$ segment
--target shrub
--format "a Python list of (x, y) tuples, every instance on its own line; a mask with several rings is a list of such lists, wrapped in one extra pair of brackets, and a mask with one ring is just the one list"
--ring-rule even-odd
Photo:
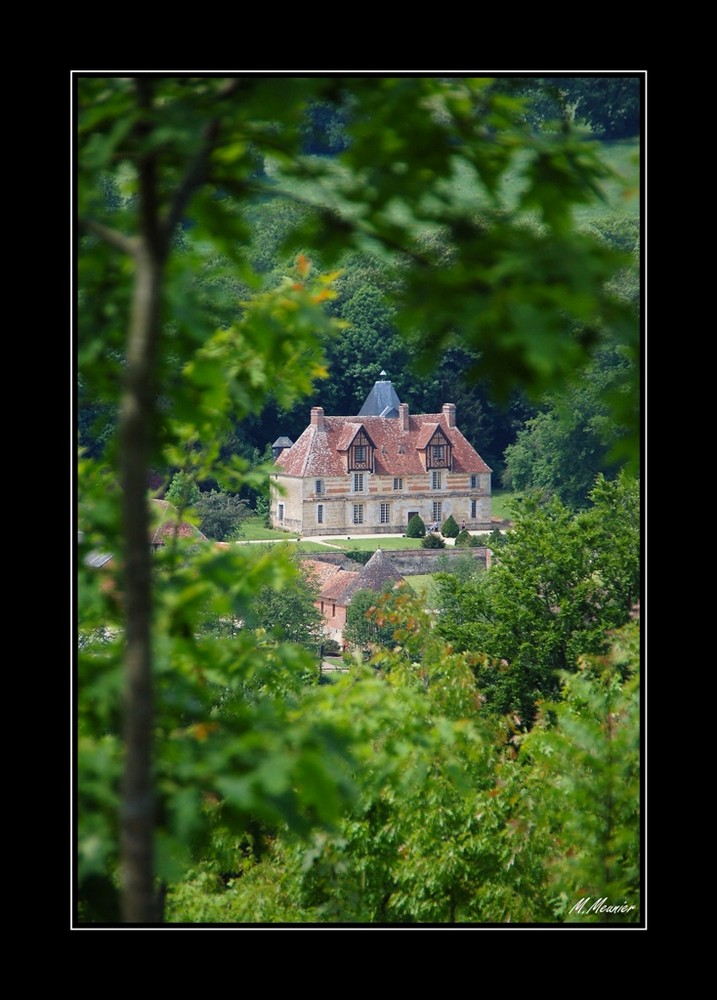
[(334, 639), (326, 639), (323, 643), (323, 656), (338, 656), (342, 654), (342, 649), (339, 643)]
[(420, 515), (414, 515), (414, 517), (409, 521), (406, 532), (407, 537), (418, 538), (424, 538), (426, 534), (426, 526)]
[(472, 547), (479, 544), (477, 540), (465, 529), (460, 531), (456, 537), (455, 546), (458, 547)]
[(460, 530), (458, 525), (452, 515), (449, 515), (444, 522), (440, 533), (445, 537), (456, 538), (458, 535)]
[(437, 534), (430, 533), (424, 537), (421, 542), (421, 548), (442, 549), (446, 547), (445, 541)]
[(482, 543), (496, 551), (504, 546), (508, 540), (508, 536), (497, 529), (494, 529), (487, 538), (487, 540), (483, 543)]
[(249, 509), (247, 505), (239, 496), (213, 490), (208, 493), (201, 493), (194, 506), (201, 519), (200, 524), (201, 531), (209, 538), (221, 541), (234, 537), (241, 532), (241, 522), (249, 515)]
[(495, 551), (503, 547), (506, 543), (507, 539), (506, 535), (502, 534), (499, 530), (495, 529), (490, 534), (484, 533), (470, 536), (470, 542), (460, 542), (460, 535), (456, 540), (456, 545), (462, 545), (479, 547), (488, 547)]
[(164, 499), (173, 504), (178, 510), (182, 512), (188, 508), (194, 506), (201, 496), (200, 491), (193, 478), (189, 474), (180, 471), (174, 474), (170, 485), (165, 494)]

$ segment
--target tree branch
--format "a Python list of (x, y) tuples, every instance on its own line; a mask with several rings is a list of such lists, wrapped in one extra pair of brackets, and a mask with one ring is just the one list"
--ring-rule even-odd
[[(207, 124), (203, 135), (204, 142), (188, 169), (175, 194), (162, 227), (162, 237), (165, 248), (168, 248), (174, 230), (181, 220), (182, 215), (194, 191), (207, 179), (210, 155), (217, 142), (220, 124), (219, 119), (215, 118)], [(243, 82), (240, 77), (227, 79), (216, 94), (218, 99), (225, 100), (238, 92)]]
[(217, 121), (212, 121), (205, 131), (205, 142), (190, 165), (172, 200), (167, 217), (162, 225), (161, 233), (163, 248), (167, 249), (174, 229), (179, 223), (186, 207), (194, 191), (203, 183), (207, 176), (210, 154), (215, 144), (219, 128)]
[(132, 256), (136, 255), (138, 248), (138, 241), (125, 235), (118, 231), (104, 225), (88, 217), (80, 217), (78, 221), (81, 227), (92, 233), (111, 245)]

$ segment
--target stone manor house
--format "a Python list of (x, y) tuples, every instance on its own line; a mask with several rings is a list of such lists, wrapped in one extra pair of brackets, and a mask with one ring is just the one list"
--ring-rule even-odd
[(470, 530), (491, 530), (491, 470), (457, 427), (455, 404), (445, 402), (440, 413), (411, 415), (407, 403), (401, 403), (390, 380), (377, 380), (357, 416), (326, 416), (321, 406), (312, 407), (310, 423), (295, 443), (283, 436), (274, 443), (275, 469), (271, 477), (271, 526), (306, 535), (357, 535), (383, 533), (403, 534), (411, 518), (418, 513), (426, 524), (441, 523), (450, 515)]

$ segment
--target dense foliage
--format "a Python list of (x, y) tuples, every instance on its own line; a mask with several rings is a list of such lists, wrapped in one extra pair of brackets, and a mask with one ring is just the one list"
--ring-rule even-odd
[(506, 537), (490, 572), (477, 580), (462, 581), (449, 574), (442, 574), (437, 585), (438, 632), (458, 650), (486, 653), (490, 659), (478, 667), (478, 682), (492, 709), (501, 713), (516, 712), (528, 725), (533, 721), (539, 701), (558, 696), (560, 671), (574, 670), (581, 654), (604, 652), (609, 631), (625, 624), (640, 597), (640, 558), (639, 485), (625, 476), (612, 483), (600, 477), (592, 492), (590, 509), (577, 515), (554, 499), (525, 498), (516, 511), (515, 528)]
[[(385, 599), (379, 612), (394, 628), (401, 644), (392, 651), (384, 648), (367, 667), (355, 662), (349, 674), (329, 687), (305, 692), (302, 712), (317, 724), (350, 725), (357, 754), (356, 799), (333, 828), (315, 831), (307, 841), (276, 828), (258, 853), (255, 840), (230, 842), (220, 828), (214, 853), (173, 886), (167, 903), (170, 921), (412, 924), (578, 922), (630, 924), (640, 921), (639, 862), (639, 725), (634, 624), (616, 634), (610, 652), (601, 660), (585, 660), (579, 673), (565, 677), (565, 699), (550, 705), (529, 737), (483, 713), (471, 657), (450, 651), (426, 626), (425, 614), (407, 595)], [(597, 912), (606, 897), (619, 912)]]
[[(619, 351), (599, 353), (594, 365), (587, 370), (583, 382), (551, 397), (537, 415), (527, 421), (514, 443), (506, 448), (503, 484), (520, 491), (537, 490), (554, 496), (575, 510), (587, 506), (590, 491), (599, 473), (614, 479), (624, 460), (623, 446), (626, 429), (616, 420), (608, 405), (609, 396), (622, 394), (629, 364)], [(635, 398), (634, 405), (637, 411), (638, 402)]]
[(226, 493), (216, 490), (202, 492), (195, 502), (194, 507), (200, 519), (200, 529), (207, 537), (220, 541), (235, 538), (241, 534), (241, 523), (250, 513), (249, 507), (238, 495)]
[(367, 652), (378, 646), (392, 648), (395, 644), (394, 636), (395, 626), (380, 614), (377, 607), (382, 603), (381, 595), (369, 589), (363, 589), (355, 592), (347, 609), (344, 637), (347, 643)]

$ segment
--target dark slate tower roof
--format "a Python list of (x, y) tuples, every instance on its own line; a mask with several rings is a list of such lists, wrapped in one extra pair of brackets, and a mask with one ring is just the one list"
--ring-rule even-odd
[[(397, 418), (400, 401), (391, 381), (381, 379), (374, 384), (357, 416), (381, 416), (391, 418)], [(386, 372), (382, 371), (380, 376), (385, 376)]]
[(288, 449), (292, 447), (293, 443), (287, 436), (281, 436), (273, 443), (272, 448), (273, 458), (276, 459), (281, 454), (284, 449)]

